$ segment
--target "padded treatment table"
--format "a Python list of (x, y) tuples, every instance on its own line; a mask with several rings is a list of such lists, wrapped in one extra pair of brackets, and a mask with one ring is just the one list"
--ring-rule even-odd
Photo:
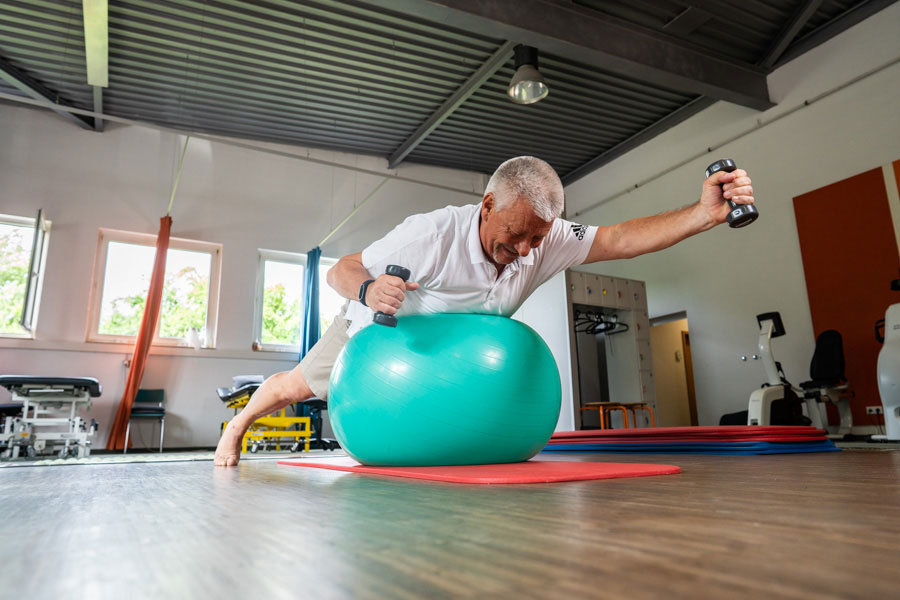
[[(261, 449), (265, 450), (270, 449), (280, 450), (282, 445), (289, 447), (292, 452), (301, 450), (309, 452), (311, 435), (311, 417), (286, 417), (286, 409), (282, 408), (276, 416), (270, 415), (261, 417), (255, 420), (242, 439), (242, 454), (249, 450), (254, 453)], [(264, 382), (263, 375), (234, 376), (232, 388), (220, 387), (215, 390), (221, 401), (237, 415), (249, 402), (251, 397)], [(226, 421), (221, 424), (222, 433), (230, 421)]]
[(231, 388), (223, 387), (216, 388), (217, 394), (221, 401), (225, 402), (227, 407), (235, 410), (235, 414), (246, 405), (253, 393), (261, 386), (264, 381), (264, 377), (260, 375), (252, 376), (239, 376), (233, 377), (233, 384)]
[(39, 454), (48, 448), (57, 449), (61, 458), (75, 452), (80, 459), (90, 454), (90, 439), (96, 431), (97, 423), (92, 419), (90, 425), (78, 413), (81, 409), (90, 410), (92, 399), (101, 396), (102, 388), (97, 379), (86, 377), (54, 377), (11, 375), (0, 375), (0, 385), (11, 392), (13, 404), (21, 404), (21, 410), (13, 414), (5, 410), (2, 430), (0, 430), (0, 445), (3, 458), (18, 458), (23, 450), (29, 457)]

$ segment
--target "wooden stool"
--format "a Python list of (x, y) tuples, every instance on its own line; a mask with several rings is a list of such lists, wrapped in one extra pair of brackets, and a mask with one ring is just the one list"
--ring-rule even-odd
[(624, 428), (629, 428), (629, 421), (627, 413), (627, 406), (623, 404), (610, 402), (587, 402), (581, 409), (582, 412), (588, 410), (596, 410), (600, 416), (601, 425), (601, 429), (607, 429), (610, 422), (610, 411), (615, 410), (620, 410), (622, 414), (623, 420)]
[(651, 427), (655, 427), (655, 420), (652, 407), (648, 403), (642, 402), (635, 403), (626, 403), (622, 405), (632, 412), (632, 416), (635, 427), (637, 426), (636, 410), (642, 410), (648, 412), (651, 420)]
[(588, 403), (579, 410), (582, 412), (596, 410), (600, 420), (600, 429), (606, 429), (605, 418), (605, 414), (601, 407), (599, 402), (592, 403)]

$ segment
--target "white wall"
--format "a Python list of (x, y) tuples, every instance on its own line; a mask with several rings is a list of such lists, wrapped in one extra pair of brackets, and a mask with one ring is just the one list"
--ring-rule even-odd
[[(776, 107), (762, 113), (720, 102), (568, 187), (568, 216), (582, 222), (604, 225), (680, 207), (697, 200), (705, 167), (719, 157), (731, 157), (752, 176), (761, 219), (746, 229), (730, 230), (726, 225), (685, 241), (669, 250), (631, 260), (596, 264), (585, 270), (646, 281), (650, 317), (686, 311), (690, 326), (700, 425), (716, 424), (721, 414), (745, 409), (749, 395), (765, 378), (758, 362), (739, 362), (739, 355), (754, 353), (757, 334), (755, 314), (778, 309), (784, 320), (788, 335), (773, 341), (774, 352), (792, 381), (807, 375), (814, 339), (793, 209), (793, 197), (900, 158), (900, 62), (900, 4), (895, 4), (774, 72), (768, 80)], [(690, 161), (626, 194), (589, 208), (693, 157)], [(854, 82), (859, 77), (893, 61), (894, 65)]]
[(568, 333), (567, 304), (565, 273), (560, 273), (540, 287), (526, 300), (513, 317), (529, 325), (544, 339), (554, 356), (559, 371), (562, 389), (560, 413), (555, 431), (571, 431), (575, 429), (574, 420), (574, 402), (571, 372), (571, 356)]
[[(52, 113), (4, 104), (0, 108), (0, 213), (31, 216), (42, 206), (53, 223), (36, 341), (0, 339), (0, 373), (63, 376), (97, 376), (105, 390), (89, 415), (102, 423), (95, 447), (102, 447), (124, 387), (126, 372), (122, 361), (131, 354), (130, 346), (84, 342), (98, 227), (107, 227), (155, 234), (166, 210), (183, 137), (151, 128), (110, 124), (104, 133), (80, 130)], [(172, 236), (223, 243), (223, 257), (217, 346), (216, 350), (154, 349), (149, 358), (142, 386), (166, 388), (168, 405), (166, 444), (171, 447), (216, 445), (219, 423), (230, 415), (216, 396), (215, 387), (230, 385), (233, 374), (269, 374), (294, 367), (297, 356), (250, 351), (258, 247), (303, 253), (313, 247), (382, 181), (382, 177), (218, 142), (191, 139), (173, 211)], [(400, 169), (397, 175), (474, 192), (466, 193), (403, 181), (389, 181), (322, 249), (325, 256), (336, 257), (362, 249), (408, 215), (445, 206), (479, 201), (485, 181), (483, 175), (411, 165)], [(387, 173), (384, 159), (261, 144), (269, 149)], [(153, 438), (148, 426), (142, 437), (149, 442)], [(1, 390), (0, 402), (9, 396)]]

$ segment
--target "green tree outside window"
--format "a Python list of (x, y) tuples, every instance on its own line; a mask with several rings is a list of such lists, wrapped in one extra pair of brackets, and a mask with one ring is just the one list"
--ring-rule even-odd
[(24, 305), (33, 233), (32, 228), (0, 224), (0, 333), (7, 334), (22, 334), (26, 333), (19, 322)]

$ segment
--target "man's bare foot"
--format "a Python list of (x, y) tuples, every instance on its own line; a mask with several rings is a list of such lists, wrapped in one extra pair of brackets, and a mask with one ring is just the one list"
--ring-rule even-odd
[(222, 435), (216, 449), (214, 460), (214, 466), (236, 466), (240, 459), (243, 435), (235, 429), (229, 423)]

